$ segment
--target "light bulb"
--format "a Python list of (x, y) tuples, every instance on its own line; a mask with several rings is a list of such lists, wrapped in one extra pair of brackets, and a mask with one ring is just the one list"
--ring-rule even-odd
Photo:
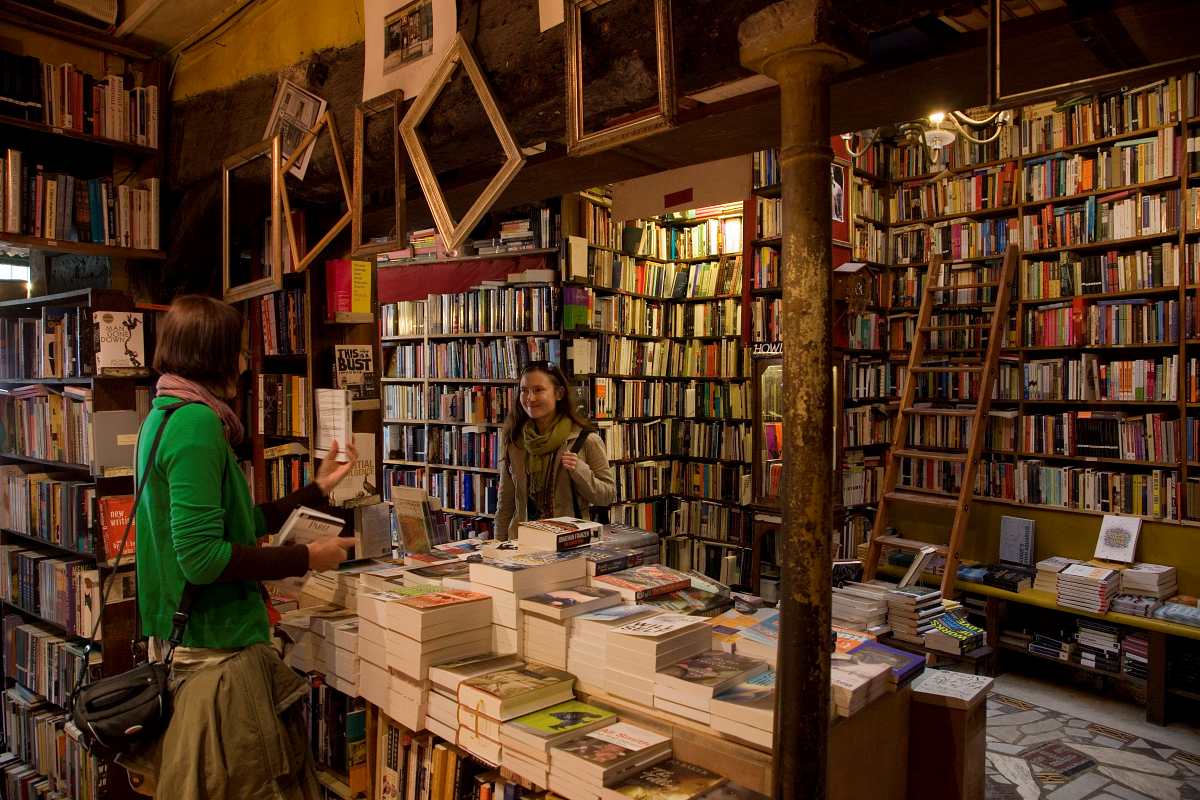
[(945, 113), (938, 111), (939, 112), (934, 112), (929, 115), (929, 119), (930, 123), (936, 126), (941, 124), (945, 118)]

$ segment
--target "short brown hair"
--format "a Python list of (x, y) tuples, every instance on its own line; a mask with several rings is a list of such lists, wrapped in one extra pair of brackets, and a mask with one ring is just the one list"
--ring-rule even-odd
[(160, 374), (170, 373), (209, 386), (223, 386), (237, 378), (240, 372), (239, 358), (242, 346), (242, 314), (233, 306), (211, 297), (200, 295), (183, 295), (174, 300), (158, 327), (153, 367)]

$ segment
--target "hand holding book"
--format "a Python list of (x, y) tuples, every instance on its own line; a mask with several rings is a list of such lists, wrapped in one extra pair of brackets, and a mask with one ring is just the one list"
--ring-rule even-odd
[(339, 565), (346, 560), (347, 552), (356, 545), (354, 537), (334, 536), (307, 543), (308, 553), (309, 569), (319, 571), (335, 569)]
[(332, 442), (326, 457), (322, 460), (316, 476), (315, 481), (326, 496), (348, 475), (353, 465), (358, 459), (358, 453), (352, 439), (347, 446), (347, 459), (343, 462), (338, 459), (340, 447), (336, 439)]

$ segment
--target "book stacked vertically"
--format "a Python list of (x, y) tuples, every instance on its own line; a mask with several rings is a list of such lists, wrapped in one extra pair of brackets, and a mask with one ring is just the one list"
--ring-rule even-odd
[(966, 654), (984, 645), (985, 636), (984, 630), (967, 622), (956, 614), (946, 613), (934, 620), (931, 629), (925, 634), (925, 646), (930, 649), (950, 654)]
[(1082, 563), (1078, 560), (1058, 556), (1054, 556), (1037, 562), (1033, 589), (1057, 595), (1058, 575), (1070, 565)]
[(1120, 645), (1120, 628), (1114, 625), (1089, 619), (1078, 619), (1077, 624), (1076, 640), (1078, 647), (1075, 655), (1078, 663), (1089, 668), (1116, 673), (1121, 672)]
[(520, 666), (462, 680), (458, 689), (458, 745), (490, 764), (500, 765), (502, 758), (501, 726), (503, 722), (573, 699), (573, 676), (566, 672), (527, 661)]
[(1153, 598), (1163, 600), (1176, 594), (1178, 589), (1176, 568), (1172, 566), (1143, 563), (1135, 563), (1121, 570), (1121, 593)]
[(567, 670), (576, 676), (578, 686), (581, 691), (592, 693), (604, 690), (606, 685), (606, 671), (609, 631), (632, 621), (659, 613), (651, 607), (636, 605), (615, 605), (608, 608), (583, 614), (574, 618), (568, 642)]
[(582, 614), (620, 605), (620, 597), (616, 592), (585, 586), (579, 586), (568, 589), (561, 589), (530, 596), (520, 601), (520, 608), (523, 612), (523, 655), (528, 659), (560, 669), (568, 669), (568, 646), (574, 618)]
[(771, 747), (773, 743), (775, 708), (775, 671), (768, 669), (715, 696), (711, 704), (711, 725), (713, 729), (762, 747)]
[(659, 671), (654, 678), (653, 704), (655, 708), (705, 724), (710, 724), (712, 703), (714, 696), (768, 670), (768, 666), (765, 662), (717, 650), (707, 650), (684, 658)]
[(892, 630), (892, 634), (896, 639), (917, 644), (923, 644), (924, 636), (931, 628), (933, 619), (943, 613), (940, 590), (932, 589), (914, 585), (892, 589), (888, 596), (888, 624)]
[(841, 587), (833, 587), (832, 610), (832, 624), (851, 629), (867, 631), (875, 635), (886, 632), (890, 589), (883, 585), (848, 582)]
[[(539, 552), (521, 553), (494, 550), (488, 553), (481, 562), (469, 562), (469, 582), (472, 590), (489, 594), (496, 609), (492, 627), (492, 650), (498, 653), (521, 653), (523, 639), (522, 613), (519, 607), (520, 600), (533, 595), (578, 586), (586, 581), (586, 561), (576, 553)], [(454, 581), (448, 581), (447, 585), (462, 586)]]
[(1121, 576), (1118, 570), (1084, 564), (1072, 564), (1059, 573), (1056, 598), (1057, 605), (1097, 613), (1104, 613), (1108, 611), (1111, 600), (1120, 590)]
[(710, 649), (711, 634), (700, 618), (675, 614), (659, 614), (628, 622), (610, 630), (608, 634), (605, 675), (605, 688), (608, 693), (634, 701), (648, 707), (654, 707), (655, 673), (682, 659)]
[(540, 787), (548, 787), (550, 767), (550, 748), (617, 722), (617, 716), (611, 711), (575, 700), (569, 700), (503, 723), (500, 727), (502, 748), (501, 765)]
[(429, 731), (451, 743), (456, 745), (459, 721), (458, 689), (464, 680), (522, 666), (524, 662), (515, 656), (487, 653), (439, 664), (430, 668), (428, 700), (425, 724)]
[(671, 739), (626, 722), (619, 721), (551, 746), (548, 789), (572, 800), (598, 800), (605, 787), (612, 786), (658, 763), (670, 758), (672, 751)]
[(1121, 665), (1122, 672), (1131, 677), (1143, 680), (1148, 680), (1149, 642), (1147, 635), (1143, 633), (1128, 633), (1121, 639), (1121, 652), (1122, 656)]

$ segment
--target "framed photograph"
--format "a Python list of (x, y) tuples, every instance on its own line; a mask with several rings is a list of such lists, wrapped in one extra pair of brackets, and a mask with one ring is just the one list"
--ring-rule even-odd
[[(291, 271), (302, 272), (351, 221), (353, 199), (349, 176), (344, 160), (334, 119), (331, 113), (325, 111), (312, 129), (308, 131), (298, 144), (297, 150), (283, 162), (279, 169), (278, 179), (280, 186), (279, 193), (283, 224), (287, 237), (287, 244), (291, 257)], [(302, 252), (301, 244), (307, 239), (297, 228), (297, 224), (303, 224), (303, 215), (293, 215), (289, 199), (287, 181), (289, 175), (295, 175), (292, 168), (303, 152), (310, 151), (322, 133), (328, 136), (343, 193), (344, 213), (312, 247)]]
[(442, 57), (453, 43), (457, 30), (457, 10), (455, 0), (364, 0), (365, 50), (362, 100), (367, 101), (391, 91), (400, 90), (405, 98), (416, 97), (432, 75)]
[(358, 255), (385, 249), (399, 249), (404, 247), (406, 226), (406, 172), (400, 145), (399, 126), (403, 92), (395, 91), (358, 105), (355, 112), (353, 177), (352, 184), (353, 199), (351, 229), (351, 254)]
[(222, 244), (223, 299), (228, 302), (236, 302), (279, 290), (282, 285), (280, 202), (280, 188), (281, 142), (278, 134), (223, 160), (222, 167)]
[[(268, 139), (278, 133), (281, 140), (281, 157), (292, 162), (291, 173), (300, 180), (304, 179), (315, 140), (310, 140), (306, 147), (298, 148), (300, 143), (317, 124), (328, 106), (325, 100), (285, 78), (279, 86), (263, 138)], [(300, 148), (299, 158), (291, 158)]]
[(644, 113), (630, 115), (599, 130), (586, 131), (584, 102), (585, 26), (584, 15), (602, 7), (607, 0), (565, 0), (566, 96), (567, 138), (568, 154), (581, 155), (600, 151), (637, 140), (674, 126), (677, 106), (671, 10), (671, 0), (652, 0), (655, 41), (657, 88), (657, 106)]
[(840, 159), (835, 159), (831, 165), (831, 197), (832, 205), (831, 209), (832, 237), (834, 245), (850, 247), (850, 193), (848, 183), (848, 163)]

